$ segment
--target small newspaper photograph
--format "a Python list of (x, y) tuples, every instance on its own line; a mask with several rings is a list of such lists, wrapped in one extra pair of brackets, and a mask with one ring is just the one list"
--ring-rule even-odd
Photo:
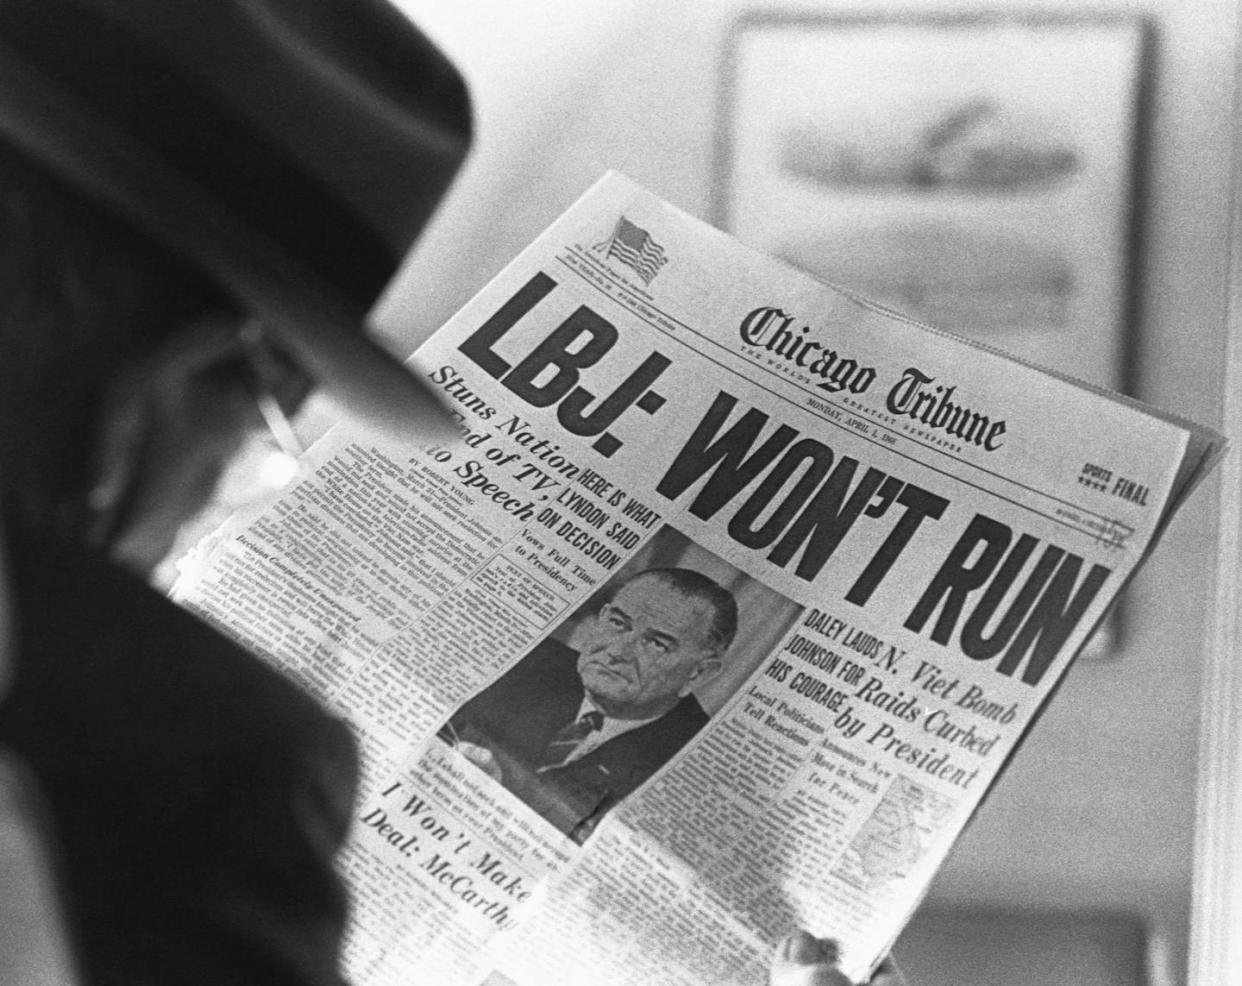
[(1218, 435), (1174, 417), (929, 328), (750, 250), (616, 173), (606, 175), (410, 358), (459, 421), (460, 438), (438, 445), (337, 425), (310, 448), (288, 488), (230, 519), (184, 560), (173, 598), (265, 657), (353, 725), (363, 751), (364, 781), (343, 863), (354, 900), (346, 972), (358, 986), (471, 986), (765, 984), (773, 944), (796, 927), (841, 942), (843, 972), (863, 981), (891, 947), (953, 845), (1088, 638), (1224, 446)]

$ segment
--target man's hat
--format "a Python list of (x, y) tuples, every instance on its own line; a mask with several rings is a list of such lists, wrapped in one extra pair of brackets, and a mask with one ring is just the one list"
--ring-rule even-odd
[(385, 0), (0, 0), (0, 135), (180, 254), (228, 289), (324, 387), (369, 417), (399, 423), (429, 412), (432, 400), (414, 377), (361, 332), (365, 317), (445, 191), (465, 154), (470, 138), (470, 110), (464, 83), (439, 51)]

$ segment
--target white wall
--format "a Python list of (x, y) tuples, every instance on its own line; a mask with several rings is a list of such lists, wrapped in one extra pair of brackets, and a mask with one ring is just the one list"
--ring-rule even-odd
[[(405, 0), (405, 6), (462, 66), (476, 95), (477, 148), (444, 211), (383, 306), (380, 322), (403, 350), (412, 348), (606, 168), (619, 168), (693, 213), (708, 216), (720, 52), (725, 32), (740, 3), (681, 0)], [(1215, 489), (1196, 495), (1128, 594), (1122, 642), (1112, 660), (1076, 666), (1039, 727), (956, 850), (933, 890), (933, 902), (1129, 908), (1148, 916), (1168, 934), (1170, 962), (1180, 980), (1189, 903), (1200, 665), (1215, 539)], [(1232, 83), (1237, 27), (1233, 0), (1098, 0), (1090, 9), (1146, 13), (1155, 30), (1146, 196), (1139, 212), (1145, 238), (1136, 273), (1140, 304), (1134, 332), (1137, 395), (1211, 425), (1218, 422), (1224, 347)], [(934, 4), (851, 1), (801, 5), (810, 10), (973, 10), (985, 5), (945, 1)], [(1080, 4), (1043, 1), (1037, 9), (1079, 11)], [(990, 8), (1025, 9), (1005, 0), (991, 0)]]

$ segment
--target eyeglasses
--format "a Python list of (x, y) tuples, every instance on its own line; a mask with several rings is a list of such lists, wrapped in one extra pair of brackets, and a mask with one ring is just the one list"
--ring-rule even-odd
[[(226, 317), (207, 319), (184, 327), (177, 347), (158, 353), (149, 366), (136, 369), (136, 393), (145, 379), (158, 382), (150, 392), (160, 395), (154, 406), (171, 409), (161, 418), (170, 424), (158, 431), (169, 450), (170, 463), (149, 459), (145, 477), (120, 489), (121, 498), (133, 496), (141, 508), (136, 511), (119, 498), (111, 509), (101, 509), (100, 543), (111, 550), (119, 544), (116, 532), (132, 529), (134, 544), (165, 552), (163, 561), (155, 562), (144, 553), (140, 556), (143, 569), (154, 564), (153, 582), (164, 587), (175, 576), (176, 560), (232, 514), (277, 494), (295, 478), (304, 445), (290, 420), (311, 391), (312, 380), (299, 364), (270, 339), (257, 319), (240, 322)], [(136, 401), (130, 412), (142, 433), (142, 418), (150, 411), (151, 401)], [(170, 520), (175, 522), (182, 513), (181, 528), (166, 549), (161, 542)], [(143, 483), (160, 490), (160, 501), (172, 505), (158, 510), (150, 497), (142, 498)], [(208, 495), (196, 481), (210, 471), (215, 485)], [(167, 445), (180, 434), (188, 446), (184, 450)], [(150, 524), (130, 524), (131, 518), (153, 517)], [(223, 402), (217, 415), (212, 400)], [(140, 554), (128, 549), (131, 560)]]
[[(254, 398), (259, 412), (273, 440), (283, 454), (296, 458), (305, 451), (277, 395), (289, 390), (288, 381), (291, 374), (301, 375), (303, 384), (308, 382), (298, 368), (274, 350), (266, 338), (258, 320), (252, 319), (244, 323), (238, 334), (245, 356)], [(307, 387), (300, 387), (295, 403), (299, 405), (305, 397)]]
[(268, 339), (259, 320), (252, 317), (233, 330), (232, 353), (224, 357), (222, 368), (239, 375), (256, 408), (263, 427), (248, 434), (221, 473), (210, 501), (195, 517), (188, 521), (178, 542), (177, 550), (183, 550), (208, 533), (231, 514), (280, 491), (297, 475), (298, 459), (306, 449), (291, 420), (312, 390), (312, 381), (298, 365)]

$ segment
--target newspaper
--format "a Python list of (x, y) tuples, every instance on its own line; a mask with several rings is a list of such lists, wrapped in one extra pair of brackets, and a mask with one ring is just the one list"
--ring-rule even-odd
[(763, 984), (773, 941), (796, 926), (840, 940), (844, 972), (863, 980), (893, 942), (947, 853), (1074, 657), (1224, 443), (1208, 431), (917, 324), (751, 251), (611, 172), (411, 358), (461, 421), (459, 442), (427, 445), (337, 426), (307, 452), (293, 486), (210, 536), (186, 563), (174, 597), (273, 661), (358, 728), (365, 780), (344, 865), (355, 895), (346, 969), (357, 984)]

